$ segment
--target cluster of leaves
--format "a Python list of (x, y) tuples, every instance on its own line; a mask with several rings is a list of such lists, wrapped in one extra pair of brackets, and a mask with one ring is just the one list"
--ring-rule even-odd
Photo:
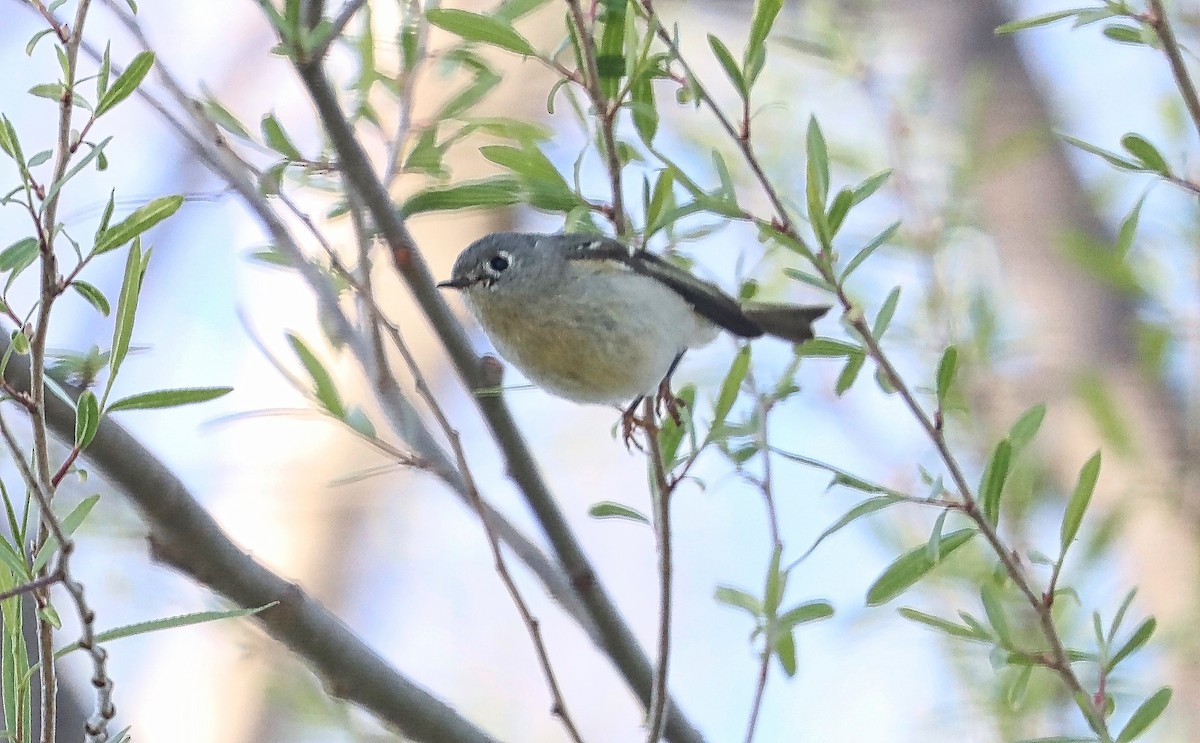
[[(68, 184), (90, 166), (101, 172), (110, 166), (104, 151), (113, 137), (96, 142), (87, 138), (94, 125), (137, 90), (155, 63), (150, 52), (138, 54), (114, 79), (107, 45), (94, 75), (80, 78), (66, 47), (72, 43), (65, 25), (38, 31), (25, 47), (31, 57), (44, 37), (54, 38), (61, 78), (31, 87), (29, 95), (54, 101), (65, 123), (79, 110), (87, 113), (65, 148), (54, 146), (26, 156), (21, 136), (8, 116), (0, 113), (0, 150), (15, 167), (17, 184), (0, 196), (0, 207), (15, 208), (28, 216), (32, 234), (15, 241), (0, 252), (0, 273), (6, 277), (0, 297), (0, 314), (13, 326), (0, 365), (2, 374), (17, 356), (41, 355), (33, 367), (45, 366), (45, 322), (52, 303), (70, 288), (101, 315), (113, 319), (113, 335), (106, 351), (62, 352), (45, 381), (48, 389), (76, 410), (75, 438), (48, 486), (54, 488), (73, 470), (83, 482), (87, 472), (72, 468), (78, 456), (94, 441), (104, 415), (123, 410), (156, 409), (211, 400), (231, 391), (227, 386), (146, 391), (110, 401), (115, 380), (130, 352), (139, 297), (152, 250), (142, 248), (142, 235), (180, 209), (184, 197), (176, 195), (152, 199), (114, 223), (115, 192), (111, 193), (89, 241), (76, 238), (76, 226), (57, 221), (58, 207)], [(63, 579), (67, 552), (52, 535), (39, 545), (33, 537), (34, 519), (55, 519), (66, 538), (76, 532), (90, 515), (101, 496), (89, 495), (61, 516), (40, 514), (30, 491), (22, 481), (23, 497), (15, 495), (13, 487), (0, 482), (8, 533), (0, 537), (0, 592), (14, 594), (0, 602), (4, 628), (0, 635), (0, 678), (6, 738), (14, 741), (33, 740), (31, 681), (40, 664), (33, 663), (23, 635), (22, 588), (46, 579)], [(10, 299), (10, 291), (29, 267), (49, 261), (57, 270), (63, 252), (56, 249), (58, 239), (68, 242), (75, 262), (51, 284), (43, 280), (38, 299), (22, 311)], [(184, 615), (94, 633), (94, 644), (152, 631), (252, 613), (238, 610)], [(123, 281), (114, 303), (101, 289), (80, 277), (94, 260), (127, 247)], [(5, 398), (26, 407), (32, 415), (44, 417), (46, 411), (33, 409), (37, 398), (4, 384)], [(38, 604), (38, 616), (56, 630), (62, 628), (58, 613), (47, 595)], [(55, 658), (79, 649), (80, 642), (62, 646)], [(99, 396), (92, 388), (103, 375), (104, 383)], [(94, 99), (83, 87), (94, 82)], [(35, 456), (47, 459), (49, 451), (39, 451)], [(125, 730), (111, 740), (126, 740)], [(51, 3), (49, 13), (63, 3)], [(38, 546), (31, 554), (24, 545)]]

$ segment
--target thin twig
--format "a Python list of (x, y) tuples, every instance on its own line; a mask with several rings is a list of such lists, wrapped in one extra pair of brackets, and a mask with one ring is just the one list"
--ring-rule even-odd
[[(758, 410), (757, 416), (758, 424), (755, 434), (757, 447), (762, 456), (763, 464), (763, 475), (758, 485), (764, 499), (773, 550), (781, 553), (783, 548), (778, 516), (773, 494), (773, 475), (771, 459), (772, 452), (767, 429), (769, 414), (773, 406), (771, 400), (765, 395), (759, 393), (752, 377), (748, 376)], [(772, 642), (770, 637), (764, 635), (764, 647), (759, 659), (758, 675), (745, 739), (745, 743), (752, 743), (765, 694), (770, 660), (772, 656)]]
[(45, 588), (59, 582), (63, 579), (63, 575), (59, 572), (53, 571), (20, 585), (6, 591), (0, 592), (0, 601), (5, 600), (26, 593)]
[(744, 741), (746, 743), (752, 743), (765, 695), (765, 689), (768, 679), (769, 665), (772, 654), (772, 645), (769, 637), (764, 637), (764, 647), (759, 660), (759, 667), (747, 731)]
[(657, 659), (647, 721), (647, 743), (657, 743), (662, 736), (669, 702), (667, 682), (669, 668), (672, 604), (672, 561), (670, 515), (670, 499), (678, 479), (672, 481), (668, 477), (663, 460), (655, 408), (655, 396), (647, 396), (643, 405), (643, 425), (646, 438), (646, 449), (649, 453), (654, 485), (654, 519), (658, 558), (658, 574), (660, 589)]
[(615, 134), (615, 122), (620, 109), (620, 100), (609, 101), (602, 90), (595, 40), (591, 25), (582, 8), (580, 0), (565, 0), (580, 43), (585, 70), (584, 85), (597, 117), (612, 197), (612, 213), (610, 217), (617, 236), (626, 236), (628, 225), (623, 203), (622, 169)]
[[(433, 277), (402, 217), (397, 213), (389, 193), (383, 188), (340, 106), (337, 94), (320, 65), (301, 65), (297, 68), (314, 102), (348, 184), (358, 192), (392, 255), (392, 262), (445, 347), (457, 371), (471, 391), (492, 385), (464, 330), (435, 287)], [(597, 630), (598, 644), (644, 703), (648, 705), (653, 674), (652, 666), (597, 577), (591, 564), (549, 490), (507, 408), (501, 397), (472, 395), (504, 457), (506, 467), (539, 522)], [(666, 731), (670, 740), (697, 742), (704, 739), (672, 705)]]
[[(480, 520), (493, 560), (494, 569), (510, 596), (530, 637), (553, 702), (552, 713), (560, 719), (570, 739), (576, 743), (584, 742), (570, 714), (541, 633), (539, 622), (524, 599), (509, 570), (501, 549), (501, 542), (496, 526), (493, 522), (494, 512), (484, 501), (468, 465), (459, 434), (449, 421), (396, 325), (386, 322), (368, 287), (361, 297), (368, 308), (369, 324), (377, 338), (380, 328), (386, 331), (391, 343), (404, 361), (418, 394), (425, 403), (450, 443), (466, 490)], [(356, 206), (351, 209), (361, 255), (367, 253), (369, 241), (365, 234), (361, 211)], [(383, 360), (385, 356), (380, 348), (377, 352), (378, 359)], [(358, 200), (351, 198), (352, 206)]]
[[(868, 354), (895, 389), (906, 406), (930, 439), (947, 469), (962, 501), (960, 510), (968, 516), (996, 554), (1008, 575), (1037, 615), (1042, 633), (1050, 647), (1050, 662), (1045, 665), (1057, 673), (1074, 696), (1087, 695), (1081, 682), (1072, 669), (1065, 647), (1054, 623), (1050, 605), (1031, 585), (1014, 552), (1002, 543), (996, 530), (980, 509), (972, 490), (942, 432), (920, 406), (913, 392), (900, 377), (864, 319), (842, 287), (828, 262), (814, 261), (815, 266), (825, 281), (832, 286), (848, 320), (865, 345)], [(710, 110), (721, 126), (740, 148), (747, 163), (775, 212), (773, 228), (804, 245), (805, 239), (794, 229), (789, 213), (773, 183), (766, 177), (762, 167), (748, 140), (740, 139), (732, 123), (692, 73), (674, 40), (658, 21), (656, 25), (659, 37), (692, 80), (697, 94)], [(652, 18), (655, 14), (648, 0), (641, 0), (647, 12)]]
[(1200, 99), (1185, 63), (1180, 45), (1175, 35), (1161, 0), (1149, 0), (1148, 5), (1149, 9), (1144, 19), (1154, 30), (1158, 36), (1171, 68), (1175, 80), (1198, 135), (1200, 135)]
[(402, 167), (401, 156), (412, 129), (413, 112), (415, 107), (415, 89), (419, 72), (426, 58), (426, 47), (428, 35), (428, 25), (422, 22), (422, 8), (419, 0), (404, 0), (402, 4), (401, 34), (405, 33), (405, 29), (412, 27), (416, 36), (414, 60), (410, 66), (404, 66), (403, 51), (402, 45), (400, 51), (400, 68), (396, 81), (397, 90), (395, 96), (398, 106), (396, 127), (387, 151), (387, 159), (382, 180), (384, 187), (390, 189), (399, 175)]

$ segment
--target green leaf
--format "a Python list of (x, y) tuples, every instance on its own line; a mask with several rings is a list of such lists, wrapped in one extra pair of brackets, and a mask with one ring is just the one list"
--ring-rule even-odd
[[(273, 602), (257, 608), (198, 612), (131, 624), (96, 633), (96, 643), (104, 643), (124, 638), (170, 629), (227, 619), (244, 617), (253, 615), (275, 606), (279, 602)], [(80, 648), (79, 642), (74, 642), (61, 648), (55, 652), (55, 658), (58, 659)]]
[(997, 35), (1012, 33), (1018, 31), (1050, 24), (1076, 15), (1092, 8), (1076, 8), (1051, 12), (1003, 24), (994, 29)]
[[(876, 580), (868, 590), (866, 600), (867, 606), (876, 606), (884, 604), (898, 596), (918, 581), (934, 568), (936, 564), (930, 560), (927, 547), (923, 544), (899, 556)], [(973, 537), (977, 533), (974, 529), (966, 528), (944, 535), (941, 541), (941, 560), (943, 560)]]
[(522, 201), (520, 181), (512, 176), (504, 175), (472, 181), (461, 182), (451, 186), (433, 186), (414, 193), (399, 207), (400, 215), (407, 217), (422, 213), (472, 208), (496, 208), (514, 205)]
[(232, 391), (233, 387), (214, 387), (210, 388), (190, 388), (168, 389), (153, 391), (132, 395), (121, 399), (108, 405), (106, 411), (111, 413), (121, 410), (154, 409), (173, 407), (204, 402), (221, 397)]
[(1138, 707), (1116, 739), (1116, 743), (1128, 743), (1136, 739), (1154, 723), (1170, 703), (1172, 696), (1172, 691), (1170, 687), (1162, 687)]
[(1105, 27), (1103, 31), (1104, 36), (1119, 43), (1135, 45), (1141, 45), (1145, 44), (1145, 38), (1143, 35), (1142, 30), (1136, 27), (1118, 24), (1114, 24)]
[(1011, 442), (1007, 439), (1002, 439), (996, 446), (986, 466), (982, 476), (979, 491), (980, 504), (984, 515), (993, 526), (997, 525), (999, 519), (1001, 495), (1011, 467), (1012, 449)]
[(873, 252), (889, 240), (899, 228), (901, 223), (897, 221), (891, 224), (873, 238), (848, 262), (839, 279), (839, 284), (843, 284), (854, 270), (858, 268)]
[(653, 84), (653, 77), (649, 74), (640, 74), (630, 85), (631, 100), (630, 105), (632, 118), (636, 129), (642, 142), (648, 146), (652, 144), (658, 128), (660, 116), (655, 101)]
[(531, 43), (516, 31), (511, 24), (495, 18), (463, 10), (443, 8), (432, 8), (426, 11), (425, 16), (428, 22), (466, 40), (488, 44), (525, 56), (535, 56), (535, 51)]
[(709, 434), (709, 438), (724, 423), (736, 399), (749, 368), (751, 353), (750, 347), (747, 343), (740, 349), (723, 381), (714, 406), (714, 418)]
[(945, 349), (939, 362), (936, 374), (936, 396), (939, 408), (944, 405), (957, 373), (957, 365), (958, 353), (956, 347), (952, 345)]
[(777, 544), (773, 551), (766, 575), (764, 590), (763, 610), (766, 615), (772, 617), (777, 616), (778, 609), (781, 604), (786, 588), (788, 575), (786, 571), (780, 571), (780, 565), (782, 554), (782, 546)]
[(1029, 443), (1035, 437), (1041, 426), (1046, 413), (1046, 407), (1045, 403), (1039, 403), (1026, 410), (1013, 425), (1009, 433), (1008, 439), (1012, 445), (1014, 452), (1019, 450)]
[(155, 199), (137, 209), (119, 223), (103, 231), (98, 237), (92, 252), (94, 256), (115, 250), (175, 213), (183, 203), (184, 197), (179, 194)]
[(587, 511), (590, 516), (597, 519), (622, 519), (650, 525), (650, 520), (641, 512), (631, 507), (612, 501), (602, 501), (592, 505)]
[(1143, 194), (1122, 222), (1116, 243), (1115, 249), (1118, 259), (1124, 260), (1132, 248), (1140, 219), (1140, 213), (1148, 194)]
[(98, 101), (94, 115), (98, 118), (135, 92), (154, 64), (155, 56), (152, 52), (145, 51), (137, 54), (134, 58)]
[(865, 363), (865, 354), (859, 352), (848, 357), (847, 362), (840, 373), (835, 384), (835, 392), (839, 397), (845, 394), (853, 385), (860, 373)]
[(897, 306), (901, 291), (901, 286), (895, 286), (889, 293), (884, 302), (873, 324), (872, 332), (876, 339), (882, 339), (891, 321)]
[(797, 670), (795, 643), (794, 637), (790, 631), (784, 631), (775, 635), (772, 645), (773, 652), (785, 674), (790, 678), (794, 676)]
[(971, 627), (963, 625), (907, 607), (903, 607), (898, 610), (900, 615), (912, 621), (916, 622), (954, 637), (969, 640), (987, 642), (991, 639), (986, 633), (981, 633)]
[(746, 61), (765, 54), (765, 42), (783, 5), (783, 0), (755, 0), (749, 36), (745, 52)]
[(1004, 610), (1002, 596), (994, 583), (986, 580), (981, 587), (980, 595), (985, 614), (990, 624), (999, 640), (1002, 647), (1012, 648), (1013, 642), (1008, 621)]
[(1128, 133), (1121, 138), (1122, 146), (1139, 161), (1146, 169), (1164, 176), (1170, 176), (1171, 170), (1169, 165), (1159, 150), (1145, 138), (1135, 133)]
[[(100, 498), (100, 495), (92, 495), (83, 499), (64, 517), (60, 518), (60, 525), (64, 534), (69, 537), (80, 527)], [(59, 547), (57, 540), (51, 535), (39, 551), (31, 566), (31, 573), (35, 574), (48, 564), (50, 558)]]
[(764, 613), (762, 603), (758, 598), (744, 591), (730, 586), (723, 585), (717, 587), (714, 593), (715, 600), (728, 606), (745, 610), (756, 618), (761, 617)]
[(66, 89), (61, 83), (47, 83), (34, 85), (29, 89), (28, 93), (34, 96), (56, 101), (61, 100)]
[(1156, 629), (1157, 623), (1155, 617), (1150, 617), (1143, 622), (1133, 633), (1128, 641), (1123, 644), (1121, 648), (1114, 653), (1106, 666), (1106, 671), (1111, 673), (1122, 660), (1136, 652), (1150, 640)]
[(707, 38), (711, 49), (741, 98), (745, 100), (749, 94), (746, 81), (734, 58), (724, 43), (716, 36), (710, 33)]
[(114, 332), (110, 362), (111, 373), (108, 382), (110, 386), (128, 352), (132, 334), (141, 285), (142, 273), (142, 259), (139, 241), (135, 237), (135, 242), (128, 254), (124, 277), (118, 300), (114, 326)]
[(858, 345), (832, 338), (818, 337), (796, 347), (795, 355), (803, 357), (826, 358), (852, 357), (863, 354), (863, 349)]
[(35, 238), (27, 237), (15, 242), (0, 252), (0, 272), (6, 273), (12, 271), (19, 272), (29, 266), (37, 259), (39, 252), (39, 243)]
[(847, 188), (842, 188), (835, 197), (829, 209), (826, 221), (828, 225), (831, 237), (836, 236), (840, 229), (848, 212), (852, 206), (853, 200), (853, 193)]
[(25, 160), (15, 128), (7, 117), (0, 113), (0, 149), (10, 156), (13, 160), (17, 162), (23, 173), (25, 170), (24, 166)]
[(96, 76), (96, 101), (102, 100), (107, 91), (111, 77), (111, 65), (110, 42), (106, 42), (105, 48), (102, 54), (100, 67)]
[(270, 148), (290, 161), (303, 161), (305, 158), (288, 135), (273, 112), (263, 116), (260, 126), (265, 142)]
[(76, 404), (75, 446), (80, 449), (85, 448), (94, 437), (100, 421), (100, 413), (96, 396), (91, 390), (86, 390), (80, 394)]
[(252, 139), (250, 132), (231, 112), (213, 98), (209, 97), (203, 103), (205, 115), (220, 127), (239, 138), (248, 141)]
[(59, 179), (52, 183), (45, 196), (42, 200), (43, 204), (53, 199), (65, 184), (86, 167), (94, 160), (103, 156), (103, 149), (113, 140), (110, 135), (94, 146), (89, 146), (88, 152), (81, 158)]
[(776, 620), (775, 626), (782, 631), (789, 631), (796, 626), (834, 616), (834, 608), (830, 602), (823, 600), (815, 600), (795, 606), (784, 613)]
[(870, 176), (853, 189), (851, 206), (856, 206), (875, 193), (879, 188), (883, 186), (890, 177), (892, 173), (892, 169), (885, 169)]
[(304, 366), (313, 382), (313, 392), (317, 400), (325, 410), (340, 420), (345, 418), (346, 411), (332, 377), (318, 358), (299, 337), (292, 333), (287, 333), (286, 337), (293, 350)]
[(1060, 530), (1060, 554), (1064, 555), (1077, 533), (1084, 514), (1090, 502), (1097, 481), (1101, 463), (1101, 453), (1097, 450), (1088, 461), (1082, 467), (1072, 495), (1066, 508)]
[(882, 495), (867, 499), (857, 504), (821, 533), (809, 548), (789, 566), (789, 570), (811, 555), (824, 540), (859, 518), (865, 516), (903, 501), (903, 499), (892, 495)]
[(1115, 167), (1126, 170), (1139, 171), (1144, 169), (1142, 165), (1127, 159), (1115, 153), (1103, 149), (1068, 135), (1062, 134), (1062, 138), (1071, 145), (1102, 158)]
[(815, 117), (810, 117), (806, 138), (806, 193), (809, 219), (823, 247), (829, 249), (831, 237), (826, 220), (826, 203), (828, 198), (829, 178), (829, 165), (825, 140)]

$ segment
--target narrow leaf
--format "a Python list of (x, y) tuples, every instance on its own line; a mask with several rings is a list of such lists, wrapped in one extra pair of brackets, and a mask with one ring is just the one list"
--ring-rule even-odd
[(989, 641), (990, 639), (986, 634), (982, 634), (968, 626), (958, 624), (948, 620), (907, 607), (902, 607), (897, 611), (905, 618), (942, 632), (951, 636), (963, 639), (977, 641)]
[(1123, 660), (1134, 653), (1146, 644), (1151, 638), (1156, 630), (1157, 622), (1153, 616), (1143, 622), (1133, 633), (1129, 640), (1125, 642), (1119, 650), (1113, 654), (1105, 669), (1110, 672)]
[(221, 397), (232, 391), (233, 387), (214, 387), (210, 388), (185, 388), (160, 390), (141, 393), (126, 397), (110, 404), (106, 408), (107, 412), (113, 412), (121, 410), (154, 409), (173, 407), (204, 402)]
[(1046, 412), (1046, 407), (1045, 403), (1039, 403), (1026, 410), (1013, 425), (1009, 433), (1008, 439), (1012, 444), (1014, 452), (1020, 450), (1034, 438), (1042, 425)]
[(75, 446), (81, 449), (85, 448), (94, 437), (100, 421), (100, 413), (96, 396), (91, 390), (86, 390), (79, 395), (76, 405)]
[(98, 255), (115, 250), (175, 213), (182, 205), (184, 197), (180, 194), (155, 199), (137, 209), (119, 223), (105, 230), (97, 239), (92, 254)]
[(1138, 707), (1116, 739), (1117, 743), (1128, 743), (1136, 739), (1154, 723), (1170, 703), (1172, 696), (1172, 691), (1170, 687), (1162, 687)]
[(952, 345), (946, 348), (939, 362), (936, 375), (936, 397), (940, 408), (944, 405), (957, 373), (957, 365), (958, 353), (956, 347)]
[(457, 9), (441, 8), (432, 8), (427, 10), (425, 16), (429, 23), (467, 40), (493, 45), (524, 56), (531, 56), (535, 54), (535, 50), (529, 41), (519, 34), (510, 24), (492, 17)]
[(111, 373), (109, 379), (109, 385), (113, 381), (127, 353), (131, 339), (141, 285), (142, 273), (141, 249), (137, 239), (129, 252), (121, 290), (119, 295), (115, 319), (113, 340), (110, 363)]
[(588, 513), (591, 517), (599, 519), (622, 519), (650, 525), (650, 520), (641, 512), (631, 507), (612, 501), (602, 501), (589, 506)]
[(1089, 8), (1076, 8), (1051, 12), (1003, 24), (994, 29), (997, 35), (1012, 33), (1018, 31), (1050, 24), (1076, 15)]
[(759, 599), (744, 591), (730, 586), (723, 585), (717, 587), (714, 593), (715, 600), (728, 606), (743, 609), (755, 617), (763, 616), (763, 608)]
[(798, 605), (782, 614), (776, 621), (776, 626), (782, 630), (789, 631), (795, 626), (827, 618), (834, 615), (834, 608), (830, 602), (823, 600), (815, 600)]
[(745, 344), (739, 351), (722, 383), (714, 408), (714, 419), (710, 431), (710, 436), (726, 419), (736, 399), (749, 368), (751, 351), (749, 344)]
[[(60, 525), (65, 535), (69, 537), (80, 527), (100, 498), (100, 495), (92, 495), (83, 499), (64, 517), (60, 521)], [(39, 551), (31, 566), (31, 572), (35, 574), (48, 564), (50, 558), (59, 547), (57, 540), (52, 535)]]
[(1158, 149), (1146, 139), (1137, 133), (1128, 133), (1122, 137), (1121, 142), (1123, 147), (1143, 164), (1147, 169), (1164, 176), (1169, 176), (1171, 171), (1169, 164)]
[[(159, 631), (227, 619), (244, 617), (254, 615), (274, 606), (277, 602), (272, 603), (256, 608), (198, 612), (131, 624), (115, 628), (97, 633), (95, 640), (99, 643), (110, 642), (119, 639)], [(60, 658), (80, 648), (79, 642), (73, 642), (56, 651), (55, 658)]]
[(95, 115), (97, 118), (110, 110), (133, 93), (144, 79), (154, 64), (155, 56), (152, 52), (144, 51), (135, 56), (126, 68), (111, 85), (97, 103)]
[(997, 525), (999, 519), (1001, 495), (1011, 467), (1012, 445), (1008, 439), (1002, 439), (996, 446), (986, 466), (981, 480), (979, 496), (984, 515), (993, 526)]
[(848, 262), (839, 279), (839, 283), (843, 284), (851, 274), (855, 270), (877, 249), (891, 239), (900, 226), (901, 222), (895, 221), (873, 238)]
[(1085, 512), (1090, 502), (1099, 473), (1101, 462), (1101, 455), (1098, 451), (1082, 466), (1075, 488), (1066, 508), (1060, 530), (1060, 553), (1065, 554), (1070, 544), (1074, 540)]
[[(876, 580), (868, 590), (866, 600), (867, 606), (876, 606), (884, 604), (898, 596), (926, 575), (936, 565), (929, 558), (926, 545), (921, 545), (899, 556)], [(943, 560), (973, 537), (978, 532), (969, 528), (956, 531), (944, 536), (941, 541), (941, 555)]]
[(97, 288), (91, 284), (75, 278), (71, 283), (71, 287), (95, 308), (102, 316), (107, 317), (110, 313), (110, 306), (108, 301), (104, 294)]
[(889, 495), (882, 495), (865, 500), (856, 505), (844, 514), (830, 526), (823, 531), (806, 551), (789, 566), (789, 570), (811, 555), (822, 542), (857, 519), (903, 501), (903, 499)]
[(313, 391), (317, 400), (330, 414), (339, 419), (344, 419), (346, 412), (332, 377), (319, 359), (297, 335), (288, 332), (287, 338), (294, 351), (304, 366), (313, 382)]

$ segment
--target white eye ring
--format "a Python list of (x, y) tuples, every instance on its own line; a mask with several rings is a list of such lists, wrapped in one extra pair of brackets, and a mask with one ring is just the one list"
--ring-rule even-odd
[(512, 255), (507, 251), (499, 251), (489, 259), (485, 265), (485, 269), (491, 276), (497, 276), (509, 268), (512, 263)]

